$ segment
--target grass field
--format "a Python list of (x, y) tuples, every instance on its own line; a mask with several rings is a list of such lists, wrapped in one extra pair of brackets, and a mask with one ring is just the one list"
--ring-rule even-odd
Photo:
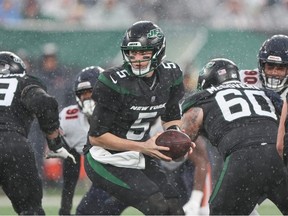
[[(58, 212), (60, 204), (60, 189), (52, 191), (50, 189), (49, 191), (45, 190), (44, 194), (43, 203), (44, 208), (46, 212), (46, 215), (58, 215)], [(0, 215), (16, 215), (16, 214), (13, 209), (10, 202), (0, 189)], [(259, 214), (262, 215), (282, 215), (276, 207), (275, 207), (273, 203), (268, 200), (265, 200), (258, 209)], [(137, 210), (133, 208), (128, 208), (120, 215), (143, 215), (142, 213)], [(77, 194), (74, 198), (73, 203), (73, 209), (72, 213), (74, 213), (75, 209), (79, 202), (81, 198), (81, 195), (79, 191), (76, 191), (76, 195)]]

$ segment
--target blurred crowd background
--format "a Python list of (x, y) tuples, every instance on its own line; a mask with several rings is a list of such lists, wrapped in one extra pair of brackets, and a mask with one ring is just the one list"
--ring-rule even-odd
[[(149, 20), (154, 22), (162, 28), (167, 39), (167, 58), (178, 63), (182, 68), (185, 76), (193, 89), (197, 80), (198, 71), (208, 59), (216, 57), (226, 57), (234, 61), (243, 69), (252, 69), (258, 66), (256, 56), (263, 41), (273, 34), (288, 34), (288, 0), (0, 0), (0, 44), (1, 50), (7, 50), (15, 52), (27, 63), (27, 72), (41, 78), (48, 87), (48, 92), (58, 100), (60, 109), (75, 102), (73, 87), (75, 77), (82, 68), (93, 65), (98, 65), (105, 68), (122, 61), (120, 46), (125, 30), (138, 20)], [(57, 159), (42, 160), (45, 149), (45, 140), (35, 122), (29, 135), (36, 150), (36, 156), (41, 173), (48, 185), (61, 184), (61, 160)], [(81, 178), (85, 179), (85, 174), (82, 169)]]
[(117, 28), (128, 25), (135, 20), (146, 19), (156, 22), (163, 21), (167, 21), (175, 23), (184, 22), (191, 23), (197, 25), (203, 25), (220, 29), (227, 28), (250, 29), (255, 30), (287, 28), (288, 17), (286, 15), (288, 11), (288, 0), (185, 0), (90, 0), (20, 0), (1, 0), (0, 15), (0, 22), (3, 24), (10, 24), (19, 25), (32, 20), (36, 20), (44, 22), (50, 22), (65, 23), (65, 25), (81, 25), (93, 28)]

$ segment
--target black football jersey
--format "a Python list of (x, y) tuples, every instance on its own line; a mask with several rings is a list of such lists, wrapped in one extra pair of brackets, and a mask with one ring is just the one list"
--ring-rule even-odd
[(0, 131), (13, 131), (18, 132), (27, 137), (30, 127), (31, 123), (34, 118), (33, 113), (28, 111), (21, 99), (21, 95), (25, 87), (31, 85), (36, 85), (44, 89), (45, 89), (45, 85), (44, 87), (39, 80), (31, 76), (19, 74), (9, 74), (5, 75), (0, 73)]
[(182, 107), (184, 113), (192, 107), (199, 107), (203, 109), (204, 115), (202, 133), (204, 133), (210, 141), (212, 145), (216, 146), (222, 155), (224, 156), (236, 150), (247, 146), (251, 146), (259, 144), (276, 144), (278, 124), (279, 118), (275, 111), (274, 105), (264, 90), (257, 87), (237, 82), (230, 82), (216, 87), (212, 87), (205, 90), (200, 91), (185, 99)]
[(183, 74), (178, 65), (169, 61), (164, 61), (155, 71), (153, 77), (151, 77), (149, 83), (146, 77), (139, 77), (131, 75), (127, 72), (123, 66), (110, 68), (99, 75), (99, 79), (94, 87), (92, 97), (96, 102), (96, 106), (95, 110), (104, 109), (109, 112), (114, 116), (103, 116), (99, 114), (96, 118), (93, 114), (89, 134), (93, 136), (99, 136), (107, 132), (109, 132), (122, 138), (139, 141), (143, 141), (149, 139), (149, 132), (151, 127), (159, 116), (165, 121), (177, 120), (181, 119), (180, 105), (179, 102), (184, 96)]

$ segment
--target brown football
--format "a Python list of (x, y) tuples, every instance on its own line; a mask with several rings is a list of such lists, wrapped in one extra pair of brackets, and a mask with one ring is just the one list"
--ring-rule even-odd
[(165, 155), (170, 157), (174, 160), (184, 156), (189, 150), (191, 146), (191, 141), (190, 137), (186, 134), (180, 131), (176, 130), (167, 130), (158, 136), (155, 142), (157, 145), (162, 146), (168, 147), (171, 149), (168, 151), (161, 151), (161, 153), (165, 154)]

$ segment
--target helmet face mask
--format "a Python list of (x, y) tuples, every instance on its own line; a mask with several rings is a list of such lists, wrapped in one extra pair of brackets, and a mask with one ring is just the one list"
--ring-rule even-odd
[[(131, 67), (132, 72), (136, 75), (139, 76), (145, 75), (151, 71), (151, 66), (150, 68), (153, 56), (152, 58), (152, 50), (148, 50), (142, 51), (143, 50), (138, 51), (130, 50), (126, 56), (125, 55), (125, 60), (128, 62)], [(136, 59), (136, 57), (137, 53), (140, 57), (141, 56), (142, 60), (137, 57), (138, 59)], [(152, 69), (153, 71), (153, 68)]]
[(0, 74), (20, 74), (25, 75), (26, 73), (26, 66), (22, 59), (15, 54), (11, 52), (6, 51), (2, 51), (1, 53), (0, 51)]
[(217, 59), (213, 59), (206, 64), (200, 73), (198, 79), (198, 89), (206, 89), (213, 86), (217, 86), (225, 82), (230, 81), (240, 81), (239, 74), (239, 70), (235, 63), (228, 59), (222, 58), (215, 58)]
[(288, 65), (277, 64), (268, 62), (267, 62), (265, 63), (264, 64), (262, 77), (263, 81), (263, 85), (264, 84), (266, 88), (276, 91), (280, 91), (285, 87), (287, 80), (287, 75)]
[(80, 104), (81, 104), (82, 110), (82, 111), (84, 114), (85, 115), (88, 117), (92, 116), (94, 108), (95, 108), (96, 104), (94, 100), (90, 99), (85, 99), (87, 100), (84, 100), (80, 102), (77, 103)]
[[(284, 35), (274, 35), (263, 43), (259, 51), (258, 56), (258, 67), (260, 75), (260, 78), (265, 88), (278, 92), (287, 86), (287, 80), (288, 58), (288, 37)], [(278, 73), (280, 68), (285, 69), (285, 75), (279, 75)], [(272, 73), (271, 70), (276, 70), (276, 72)]]
[(99, 76), (99, 74), (104, 70), (100, 67), (96, 67), (93, 66), (85, 68), (77, 75), (77, 77), (74, 84), (74, 89), (76, 100), (77, 103), (81, 111), (89, 118), (92, 114), (96, 104), (95, 104), (94, 100), (92, 100), (90, 96), (88, 97), (85, 95), (91, 95), (92, 93), (93, 88)]
[(285, 86), (285, 84), (287, 81), (287, 77), (283, 79), (279, 79), (279, 78), (273, 76), (269, 77), (264, 74), (262, 75), (263, 77), (263, 83), (266, 88), (277, 92), (282, 90)]
[[(124, 62), (124, 66), (128, 71), (130, 73), (136, 76), (144, 76), (148, 73), (156, 69), (161, 63), (165, 57), (166, 41), (165, 37), (161, 29), (156, 25), (149, 21), (141, 21), (133, 24), (126, 32), (122, 42), (121, 49)], [(149, 61), (148, 65), (145, 69), (133, 68), (132, 66), (131, 57), (129, 59), (130, 51), (152, 51), (152, 56)]]

